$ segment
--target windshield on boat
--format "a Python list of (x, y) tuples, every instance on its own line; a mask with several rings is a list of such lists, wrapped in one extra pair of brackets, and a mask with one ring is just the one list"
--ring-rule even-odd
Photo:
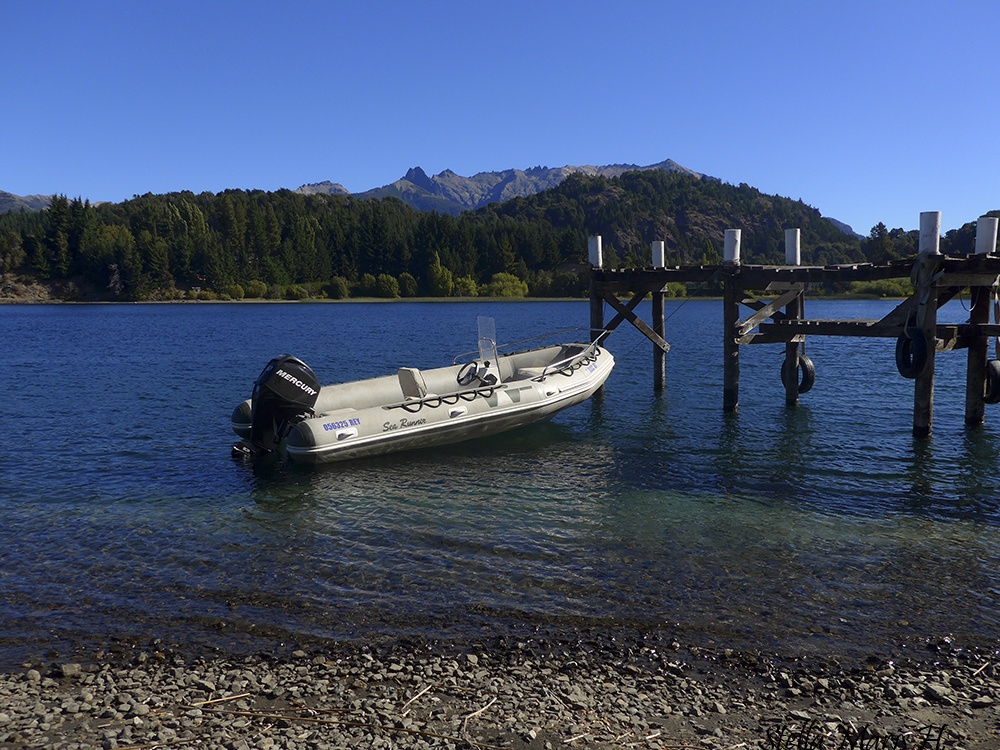
[(478, 345), (480, 360), (485, 362), (496, 363), (498, 359), (496, 337), (496, 328), (495, 319), (491, 317), (478, 316), (477, 320), (478, 326)]

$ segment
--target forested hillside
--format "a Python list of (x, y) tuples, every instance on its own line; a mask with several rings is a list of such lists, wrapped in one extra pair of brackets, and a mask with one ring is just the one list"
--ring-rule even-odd
[[(784, 228), (801, 228), (804, 262), (824, 264), (903, 256), (915, 251), (915, 234), (878, 226), (864, 242), (845, 234), (803, 202), (763, 194), (747, 185), (735, 186), (678, 173), (642, 170), (611, 178), (574, 175), (552, 190), (455, 216), (415, 211), (396, 199), (362, 199), (340, 195), (305, 195), (289, 191), (150, 194), (117, 204), (95, 205), (57, 195), (44, 212), (14, 211), (0, 215), (0, 269), (5, 279), (36, 280), (54, 285), (62, 296), (75, 299), (288, 298), (368, 296), (573, 296), (586, 293), (587, 235), (602, 234), (607, 266), (648, 265), (650, 242), (665, 239), (669, 264), (718, 262), (726, 227), (743, 229), (742, 255), (746, 263), (782, 262)], [(955, 233), (956, 248), (968, 240), (961, 231)]]
[(860, 242), (820, 215), (819, 211), (801, 202), (763, 194), (748, 185), (733, 186), (714, 180), (656, 171), (634, 171), (616, 178), (571, 176), (557, 188), (528, 198), (519, 198), (482, 209), (479, 215), (490, 214), (527, 223), (571, 227), (582, 236), (601, 234), (606, 252), (609, 247), (622, 265), (648, 265), (650, 242), (661, 239), (666, 242), (668, 264), (717, 262), (726, 228), (742, 229), (742, 258), (749, 263), (781, 263), (784, 257), (784, 228), (801, 228), (807, 263), (857, 262), (863, 258)]

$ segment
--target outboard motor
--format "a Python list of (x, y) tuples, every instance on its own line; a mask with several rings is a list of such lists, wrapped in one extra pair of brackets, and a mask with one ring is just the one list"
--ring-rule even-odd
[(271, 360), (255, 381), (252, 393), (252, 413), (250, 439), (251, 452), (258, 454), (274, 451), (295, 424), (313, 415), (313, 410), (319, 394), (320, 385), (316, 376), (309, 366), (297, 358), (286, 354)]

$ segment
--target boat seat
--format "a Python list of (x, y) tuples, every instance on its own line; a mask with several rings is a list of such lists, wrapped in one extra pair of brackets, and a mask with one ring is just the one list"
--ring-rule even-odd
[(422, 374), (418, 368), (403, 367), (398, 369), (397, 375), (402, 393), (404, 399), (420, 399), (427, 396), (427, 388)]
[(499, 357), (496, 363), (499, 371), (499, 379), (501, 383), (515, 379), (516, 373), (513, 365), (507, 357)]

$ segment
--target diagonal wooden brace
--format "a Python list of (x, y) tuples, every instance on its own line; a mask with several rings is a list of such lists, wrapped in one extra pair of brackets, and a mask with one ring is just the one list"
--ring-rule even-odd
[(742, 336), (755, 328), (763, 321), (771, 317), (778, 310), (786, 306), (793, 300), (801, 294), (805, 287), (805, 284), (795, 284), (793, 289), (786, 292), (776, 299), (766, 304), (749, 318), (737, 325), (737, 336)]
[(633, 311), (646, 294), (635, 294), (626, 306), (613, 295), (608, 295), (603, 298), (614, 308), (618, 311), (618, 315), (605, 327), (608, 331), (612, 330), (626, 319), (664, 352), (668, 352), (670, 348), (669, 344), (643, 321), (637, 317)]

